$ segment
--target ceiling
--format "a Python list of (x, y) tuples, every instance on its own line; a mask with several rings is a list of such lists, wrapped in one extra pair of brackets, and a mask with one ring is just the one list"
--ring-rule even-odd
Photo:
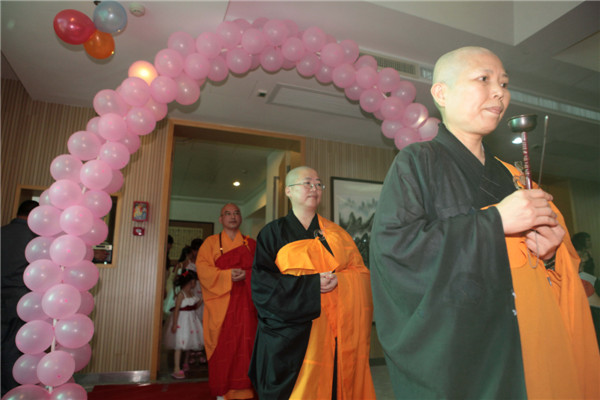
[[(157, 52), (166, 47), (169, 35), (182, 30), (195, 37), (206, 31), (214, 31), (222, 21), (242, 18), (251, 22), (260, 17), (294, 21), (302, 30), (315, 25), (337, 40), (353, 39), (360, 46), (361, 52), (376, 55), (378, 59), (414, 65), (416, 74), (401, 76), (413, 82), (417, 90), (416, 102), (424, 104), (432, 116), (440, 117), (429, 95), (429, 75), (436, 60), (443, 53), (465, 45), (485, 46), (500, 56), (509, 74), (513, 100), (505, 116), (538, 113), (538, 128), (529, 135), (532, 167), (536, 179), (540, 160), (544, 114), (549, 116), (548, 137), (543, 171), (546, 178), (573, 178), (600, 181), (600, 1), (484, 1), (442, 2), (308, 1), (215, 1), (141, 1), (146, 14), (140, 18), (129, 14), (126, 29), (115, 36), (116, 53), (107, 60), (95, 60), (86, 54), (82, 45), (69, 45), (59, 40), (52, 28), (53, 17), (62, 9), (75, 9), (93, 17), (93, 1), (4, 1), (0, 3), (1, 21), (2, 78), (20, 79), (33, 100), (91, 107), (94, 94), (103, 89), (115, 89), (126, 78), (129, 65), (138, 60), (153, 61)], [(381, 135), (380, 122), (346, 99), (340, 90), (300, 76), (295, 70), (268, 73), (260, 68), (242, 76), (231, 75), (223, 82), (214, 84), (209, 81), (203, 86), (200, 100), (191, 106), (169, 105), (169, 117), (272, 131), (378, 147), (394, 148), (393, 142)], [(188, 138), (177, 141), (175, 164), (178, 172), (173, 179), (173, 196), (206, 197), (207, 187), (217, 198), (242, 199), (264, 182), (265, 159), (271, 150), (244, 146), (210, 144)], [(486, 140), (499, 156), (509, 162), (522, 159), (521, 148), (509, 142), (514, 136), (505, 123), (501, 123), (496, 133)], [(235, 175), (245, 176), (250, 181), (232, 194), (230, 185)], [(214, 182), (221, 182), (229, 187), (221, 189)], [(127, 10), (132, 2), (120, 2)], [(216, 164), (221, 174), (216, 178)]]

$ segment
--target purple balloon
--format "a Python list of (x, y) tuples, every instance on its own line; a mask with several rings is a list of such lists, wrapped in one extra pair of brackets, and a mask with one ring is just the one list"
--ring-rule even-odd
[(74, 349), (83, 346), (89, 342), (93, 336), (94, 330), (93, 322), (87, 316), (80, 314), (75, 314), (70, 317), (57, 321), (55, 328), (55, 334), (57, 342), (63, 346)]
[(87, 232), (79, 236), (84, 242), (86, 245), (91, 246), (99, 245), (101, 243), (107, 238), (108, 234), (108, 228), (106, 224), (103, 220), (99, 218), (94, 218), (92, 228)]
[[(88, 131), (78, 131), (71, 135), (67, 144), (69, 152), (80, 160), (86, 161), (97, 157), (101, 146), (101, 142), (98, 136), (92, 132)], [(79, 182), (79, 174), (77, 174), (76, 182)]]
[(56, 264), (64, 266), (70, 266), (82, 261), (86, 253), (86, 243), (79, 237), (67, 234), (60, 236), (54, 240), (50, 248), (50, 255), (52, 259)]
[[(54, 387), (52, 392), (50, 395), (50, 400), (87, 400), (88, 396), (86, 391), (81, 385), (72, 382), (68, 382), (64, 384), (57, 387)], [(78, 371), (76, 365), (75, 372)], [(77, 360), (76, 363), (77, 366)]]
[(67, 207), (62, 213), (60, 219), (60, 225), (63, 231), (71, 235), (78, 236), (88, 231), (92, 228), (92, 224), (94, 216), (90, 210), (84, 206), (79, 205)]
[(95, 304), (94, 299), (92, 295), (89, 291), (82, 291), (80, 292), (81, 296), (81, 304), (79, 309), (77, 313), (85, 315), (89, 315), (93, 310)]
[(98, 281), (99, 275), (98, 267), (90, 261), (82, 260), (82, 261), (68, 268), (65, 268), (62, 272), (62, 281), (66, 284), (71, 285), (79, 291), (87, 291), (94, 287)]
[(113, 170), (106, 162), (99, 160), (90, 160), (83, 165), (80, 175), (81, 182), (90, 189), (95, 190), (101, 190), (105, 188), (110, 184), (113, 177)]
[(52, 344), (54, 337), (54, 331), (52, 325), (48, 322), (37, 320), (28, 322), (20, 328), (16, 335), (15, 342), (18, 349), (25, 354), (38, 354), (44, 352)]
[(71, 180), (77, 183), (79, 182), (79, 173), (82, 166), (82, 162), (77, 158), (70, 154), (65, 154), (57, 156), (51, 163), (50, 172), (53, 178), (57, 181), (63, 179)]
[[(82, 189), (79, 184), (71, 180), (63, 179), (55, 182), (49, 187), (49, 197), (52, 205), (61, 210), (74, 205), (80, 204), (83, 198)], [(79, 179), (81, 179), (81, 169)]]
[(25, 384), (27, 385), (18, 386), (6, 393), (2, 400), (48, 400), (50, 399), (48, 391), (44, 388), (40, 386), (29, 384)]
[(102, 190), (90, 190), (83, 194), (83, 199), (81, 205), (89, 209), (92, 214), (95, 218), (101, 218), (108, 214), (112, 207), (112, 200), (110, 195), (106, 192)]
[(17, 313), (19, 317), (22, 321), (29, 322), (35, 320), (44, 320), (48, 319), (48, 316), (43, 310), (41, 302), (42, 302), (42, 293), (36, 292), (30, 292), (22, 296), (17, 305)]
[(55, 350), (45, 355), (38, 364), (37, 369), (37, 374), (42, 384), (49, 386), (59, 386), (67, 382), (72, 377), (75, 367), (75, 361), (71, 355), (63, 351)]
[(33, 262), (26, 267), (23, 276), (24, 284), (31, 290), (42, 294), (49, 288), (60, 282), (61, 272), (59, 265), (54, 262), (54, 261), (46, 259), (40, 259)]
[[(122, 169), (128, 164), (130, 157), (129, 151), (125, 145), (118, 142), (108, 141), (100, 147), (99, 159), (105, 162), (113, 169)], [(155, 122), (150, 112), (147, 112), (150, 114), (148, 118), (150, 119), (153, 125), (155, 125)], [(132, 111), (136, 109), (134, 108)]]
[(79, 308), (81, 303), (81, 296), (79, 290), (72, 285), (65, 283), (60, 283), (48, 289), (43, 296), (42, 301), (42, 307), (45, 313), (52, 318), (57, 319), (67, 318), (75, 314)]
[(39, 362), (46, 353), (40, 353), (38, 354), (24, 354), (18, 358), (14, 365), (12, 370), (13, 376), (18, 383), (22, 385), (27, 384), (35, 384), (39, 383), (39, 379), (37, 376), (37, 366)]
[(31, 240), (27, 245), (25, 251), (25, 257), (29, 263), (41, 259), (50, 259), (49, 249), (54, 237), (40, 236)]

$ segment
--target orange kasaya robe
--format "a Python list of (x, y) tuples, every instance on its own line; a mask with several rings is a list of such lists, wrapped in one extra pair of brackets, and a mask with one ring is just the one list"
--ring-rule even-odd
[[(542, 261), (537, 259), (528, 249), (523, 236), (506, 237), (506, 241), (512, 276), (522, 349), (527, 395), (529, 399), (600, 399), (600, 357), (589, 305), (578, 274), (579, 259), (572, 245), (562, 216), (557, 208), (552, 203), (552, 208), (558, 216), (559, 222), (566, 232), (562, 243), (556, 251), (554, 270), (547, 270)], [(521, 172), (509, 164), (503, 163), (516, 178)]]
[[(251, 300), (251, 268), (256, 244), (254, 240), (243, 236), (239, 231), (233, 241), (224, 233), (210, 236), (205, 240), (198, 253), (196, 264), (205, 304), (203, 320), (205, 347), (209, 365), (209, 383), (211, 394), (223, 396), (227, 399), (246, 399), (254, 397), (254, 391), (247, 375), (256, 329), (256, 311)], [(243, 268), (246, 272), (246, 279), (239, 282), (232, 282), (231, 275), (231, 268)]]
[(337, 288), (328, 293), (321, 294), (321, 315), (313, 320), (308, 344), (302, 366), (291, 395), (289, 399), (331, 399), (336, 343), (337, 337), (337, 399), (376, 399), (369, 364), (370, 337), (373, 311), (369, 273), (352, 238), (339, 226), (319, 216), (319, 224), (324, 237), (331, 248), (333, 255), (324, 247), (319, 238), (291, 242), (279, 250), (275, 263), (283, 274), (298, 276), (330, 271), (334, 270), (338, 281)]

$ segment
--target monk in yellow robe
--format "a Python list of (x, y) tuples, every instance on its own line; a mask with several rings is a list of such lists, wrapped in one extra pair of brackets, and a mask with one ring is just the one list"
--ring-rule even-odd
[(252, 399), (255, 394), (247, 374), (255, 336), (257, 320), (256, 313), (251, 297), (251, 270), (256, 244), (255, 240), (241, 234), (239, 228), (242, 222), (241, 212), (236, 204), (227, 204), (222, 208), (219, 220), (223, 227), (223, 232), (208, 237), (199, 249), (196, 262), (197, 272), (202, 289), (205, 306), (203, 317), (205, 348), (208, 362), (210, 393), (220, 399)]
[(443, 121), (434, 140), (409, 145), (399, 152), (385, 179), (374, 220), (371, 242), (370, 261), (377, 330), (384, 351), (396, 399), (441, 398), (472, 399), (600, 399), (600, 357), (595, 339), (590, 310), (577, 274), (578, 259), (570, 241), (561, 215), (551, 201), (553, 197), (539, 188), (521, 189), (518, 170), (496, 159), (482, 139), (496, 129), (510, 101), (509, 78), (499, 58), (489, 50), (477, 47), (465, 47), (446, 54), (436, 62), (431, 91)]
[(291, 201), (292, 209), (288, 215), (266, 225), (258, 235), (256, 256), (253, 268), (252, 294), (258, 313), (258, 329), (249, 374), (260, 399), (307, 399), (316, 400), (347, 399), (376, 399), (369, 366), (370, 335), (372, 322), (372, 306), (369, 273), (353, 240), (348, 233), (336, 224), (321, 217), (316, 211), (321, 199), (323, 186), (316, 171), (307, 167), (299, 167), (289, 172), (286, 178), (286, 194)]

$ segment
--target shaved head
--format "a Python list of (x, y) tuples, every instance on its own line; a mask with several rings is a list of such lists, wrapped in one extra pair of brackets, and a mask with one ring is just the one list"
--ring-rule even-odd
[(490, 50), (480, 47), (469, 46), (460, 48), (447, 53), (441, 56), (435, 64), (433, 75), (433, 83), (444, 83), (451, 86), (462, 70), (467, 64), (470, 57), (483, 54), (493, 54)]
[(316, 172), (315, 170), (307, 166), (300, 166), (289, 171), (287, 175), (286, 174), (285, 185), (288, 186), (294, 184), (297, 180), (300, 173), (308, 170)]
[(240, 211), (239, 207), (236, 204), (232, 203), (228, 203), (224, 205), (221, 210), (221, 214), (219, 215), (223, 215), (224, 212), (226, 208), (229, 209), (234, 208), (238, 210), (236, 211)]

